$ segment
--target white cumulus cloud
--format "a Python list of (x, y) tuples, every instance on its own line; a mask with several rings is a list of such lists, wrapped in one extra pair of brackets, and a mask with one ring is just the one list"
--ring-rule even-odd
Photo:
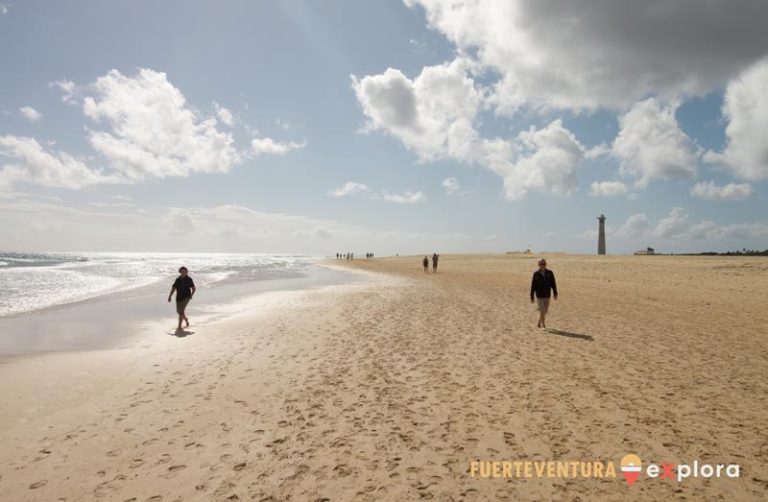
[[(110, 71), (91, 84), (77, 85), (68, 79), (49, 83), (63, 92), (62, 100), (68, 104), (82, 103), (83, 114), (93, 121), (86, 129), (86, 138), (99, 157), (90, 156), (77, 158), (64, 152), (51, 149), (52, 141), (45, 147), (33, 138), (10, 135), (3, 136), (0, 178), (4, 187), (23, 182), (53, 187), (76, 188), (99, 183), (135, 183), (154, 178), (185, 177), (195, 173), (227, 173), (244, 159), (263, 154), (281, 155), (305, 146), (306, 142), (280, 142), (267, 138), (255, 138), (246, 152), (236, 148), (232, 134), (217, 127), (220, 121), (226, 124), (235, 124), (236, 120), (230, 111), (214, 101), (215, 117), (202, 115), (187, 102), (182, 92), (169, 81), (164, 73), (140, 68), (135, 75), (125, 75), (116, 70)], [(23, 107), (19, 111), (30, 120), (40, 119), (41, 114), (30, 107)], [(96, 162), (104, 167), (95, 168)]]
[(707, 200), (743, 200), (751, 197), (753, 192), (752, 187), (749, 183), (744, 183), (738, 184), (734, 183), (730, 183), (723, 186), (716, 185), (713, 181), (702, 181), (694, 185), (691, 189), (691, 195), (695, 197)]
[(648, 217), (642, 213), (638, 213), (630, 216), (616, 231), (615, 235), (621, 238), (634, 238), (643, 235), (648, 231), (650, 224)]
[(555, 120), (545, 127), (537, 130), (532, 128), (528, 131), (523, 131), (519, 136), (521, 151), (519, 158), (513, 164), (505, 165), (501, 162), (497, 168), (504, 171), (504, 187), (507, 198), (514, 200), (523, 198), (530, 189), (557, 194), (569, 194), (577, 188), (576, 171), (585, 158), (585, 150), (572, 133), (563, 127), (560, 120)]
[(91, 168), (82, 161), (64, 152), (50, 150), (39, 144), (34, 138), (7, 135), (0, 138), (0, 189), (7, 188), (16, 183), (36, 184), (49, 187), (60, 187), (74, 189), (90, 185), (106, 183), (117, 183), (123, 180), (118, 176), (106, 174), (99, 170)]
[(463, 163), (480, 165), (494, 172), (504, 180), (504, 194), (509, 199), (521, 199), (531, 190), (559, 194), (567, 194), (576, 189), (576, 170), (585, 158), (585, 150), (572, 133), (565, 128), (560, 120), (553, 120), (546, 128), (525, 130), (512, 140), (482, 137), (476, 129), (477, 116), (483, 105), (483, 92), (477, 88), (471, 76), (473, 65), (465, 58), (459, 57), (449, 63), (424, 68), (416, 78), (411, 80), (398, 70), (390, 68), (381, 74), (359, 78), (353, 77), (353, 87), (363, 112), (369, 119), (367, 130), (383, 130), (397, 138), (422, 161), (452, 159)]
[(625, 183), (620, 181), (603, 181), (601, 182), (593, 182), (590, 187), (590, 195), (594, 197), (609, 197), (623, 195), (627, 193), (627, 187)]
[[(616, 237), (622, 241), (633, 242), (640, 246), (650, 245), (661, 251), (674, 249), (683, 250), (702, 249), (726, 249), (730, 247), (755, 246), (762, 249), (762, 243), (768, 236), (768, 222), (764, 221), (742, 222), (722, 224), (707, 220), (696, 220), (681, 207), (673, 207), (669, 214), (660, 218), (654, 224), (645, 213), (632, 214), (614, 233), (609, 226), (606, 234), (609, 242)], [(589, 230), (577, 235), (581, 238), (592, 239), (598, 235), (595, 230)]]
[(669, 215), (659, 220), (653, 231), (654, 235), (658, 237), (669, 238), (680, 237), (685, 235), (690, 232), (692, 226), (690, 222), (690, 216), (680, 207), (674, 207), (671, 211)]
[(741, 68), (765, 54), (768, 38), (764, 20), (768, 18), (768, 3), (751, 0), (716, 0), (703, 3), (699, 0), (471, 0), (460, 2), (449, 0), (405, 0), (406, 5), (423, 7), (429, 25), (466, 53), (475, 54), (478, 62), (500, 76), (493, 98), (500, 110), (511, 113), (525, 103), (543, 107), (593, 109), (603, 107), (622, 109), (650, 94), (671, 97), (706, 93), (722, 84)]
[(768, 179), (768, 144), (766, 140), (768, 128), (768, 57), (750, 67), (727, 85), (722, 113), (728, 122), (726, 129), (727, 146), (722, 153), (708, 152), (705, 158), (711, 162), (724, 164), (731, 168), (737, 175), (745, 179), (756, 181)]
[(90, 130), (88, 139), (92, 147), (106, 158), (111, 167), (130, 180), (139, 181), (154, 177), (187, 176), (194, 172), (213, 173), (226, 173), (241, 159), (234, 146), (231, 134), (218, 131), (215, 119), (201, 117), (188, 105), (182, 93), (168, 81), (164, 73), (142, 68), (136, 76), (127, 76), (114, 69), (96, 80), (92, 87), (94, 93), (83, 99), (83, 111), (87, 117), (107, 126), (108, 130)]
[(680, 128), (676, 120), (674, 106), (663, 107), (655, 98), (649, 98), (636, 104), (619, 119), (620, 131), (612, 145), (612, 155), (620, 160), (620, 169), (623, 174), (635, 177), (637, 186), (643, 188), (653, 179), (687, 179), (695, 175), (697, 156), (691, 140)]
[(353, 87), (358, 101), (369, 121), (368, 128), (383, 130), (398, 138), (422, 160), (427, 161), (450, 157), (472, 161), (471, 148), (476, 136), (473, 125), (483, 98), (468, 74), (468, 62), (460, 57), (449, 63), (425, 67), (415, 79), (411, 80), (398, 70), (389, 67), (383, 74), (368, 76), (359, 79), (353, 76)]
[(24, 106), (19, 109), (20, 114), (27, 120), (31, 122), (36, 122), (40, 120), (43, 115), (37, 110), (30, 106)]

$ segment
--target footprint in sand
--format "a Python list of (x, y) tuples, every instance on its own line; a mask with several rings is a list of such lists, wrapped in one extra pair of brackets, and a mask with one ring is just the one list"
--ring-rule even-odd
[(179, 464), (181, 465), (174, 465), (169, 467), (167, 475), (164, 477), (169, 478), (170, 478), (174, 476), (179, 472), (185, 469), (186, 469), (186, 465)]
[(346, 477), (352, 474), (352, 470), (351, 469), (348, 465), (344, 464), (339, 464), (334, 467), (333, 471), (340, 477)]
[(214, 496), (219, 497), (225, 495), (237, 486), (228, 481), (223, 481), (219, 486), (214, 492)]
[(111, 480), (100, 483), (93, 491), (96, 498), (106, 497), (110, 492), (118, 490), (125, 484), (127, 477), (121, 474), (116, 476)]
[(141, 466), (145, 463), (145, 460), (139, 458), (137, 459), (133, 459), (130, 463), (129, 468), (133, 469), (137, 468)]

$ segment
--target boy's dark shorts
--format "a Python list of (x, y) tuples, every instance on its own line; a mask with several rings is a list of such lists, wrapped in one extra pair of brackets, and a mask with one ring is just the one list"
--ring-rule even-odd
[(178, 315), (184, 315), (187, 305), (191, 299), (191, 297), (187, 297), (176, 302), (176, 310)]

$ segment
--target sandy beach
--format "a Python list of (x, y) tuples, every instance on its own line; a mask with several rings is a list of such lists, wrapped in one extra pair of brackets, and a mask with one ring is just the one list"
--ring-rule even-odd
[[(10, 359), (0, 365), (0, 500), (123, 501), (250, 500), (265, 501), (454, 500), (764, 500), (768, 489), (768, 310), (768, 259), (738, 257), (598, 256), (545, 255), (557, 276), (560, 298), (551, 305), (547, 331), (536, 328), (536, 313), (527, 296), (536, 259), (523, 255), (442, 255), (437, 274), (423, 274), (419, 256), (326, 262), (331, 266), (358, 269), (367, 279), (358, 283), (260, 294), (245, 311), (193, 326), (181, 337), (167, 335), (174, 319), (119, 349), (44, 354)], [(617, 464), (629, 452), (649, 462), (740, 464), (740, 478), (641, 479), (629, 487), (618, 471), (615, 478), (482, 478), (470, 475), (472, 461), (609, 461)]]

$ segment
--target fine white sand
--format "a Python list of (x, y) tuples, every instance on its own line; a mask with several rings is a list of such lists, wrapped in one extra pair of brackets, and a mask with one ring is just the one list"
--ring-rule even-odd
[[(547, 256), (558, 279), (560, 298), (550, 306), (549, 331), (535, 329), (536, 313), (527, 296), (535, 259), (523, 256), (442, 256), (437, 275), (424, 275), (417, 256), (339, 264), (377, 273), (370, 282), (305, 291), (264, 293), (243, 312), (191, 326), (186, 337), (169, 336), (174, 321), (153, 328), (132, 346), (117, 350), (52, 354), (15, 359), (0, 365), (0, 500), (308, 500), (763, 500), (768, 489), (768, 382), (768, 312), (764, 307), (768, 286), (768, 260), (739, 258)], [(641, 479), (631, 488), (621, 479), (479, 479), (468, 475), (471, 460), (598, 460), (618, 462), (625, 453), (636, 453), (645, 461), (740, 463), (741, 478), (683, 481)]]

